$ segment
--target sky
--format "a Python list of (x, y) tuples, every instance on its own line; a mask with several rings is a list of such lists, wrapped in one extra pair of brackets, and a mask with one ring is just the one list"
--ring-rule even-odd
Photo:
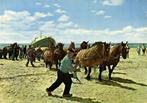
[(143, 43), (143, 42), (147, 43), (147, 0), (0, 0), (0, 43), (11, 43), (15, 42), (22, 43), (30, 43), (33, 39), (41, 34), (53, 37), (57, 42), (70, 43), (71, 41), (79, 43), (85, 40), (86, 41), (93, 42), (97, 41), (116, 42), (127, 41), (131, 43)]

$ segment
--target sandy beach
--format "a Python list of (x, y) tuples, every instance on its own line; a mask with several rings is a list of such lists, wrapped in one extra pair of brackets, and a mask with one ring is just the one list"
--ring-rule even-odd
[(73, 97), (68, 98), (64, 98), (62, 97), (62, 93), (64, 88), (64, 84), (63, 84), (57, 89), (53, 92), (53, 96), (49, 97), (46, 92), (45, 89), (49, 86), (55, 81), (56, 77), (56, 72), (53, 68), (53, 70), (49, 70), (47, 67), (46, 69), (42, 59), (41, 63), (37, 61), (34, 63), (36, 67), (34, 68), (29, 65), (29, 67), (25, 67), (26, 60), (13, 61), (9, 60), (0, 59), (0, 103), (147, 103), (147, 55), (145, 56), (138, 56), (135, 50), (136, 49), (132, 49), (131, 48), (129, 57), (125, 60), (121, 59), (121, 60), (118, 65), (115, 69), (112, 75), (112, 79), (110, 82), (108, 79), (108, 70), (104, 71), (102, 77), (103, 81), (101, 82), (97, 80), (98, 74), (98, 69), (93, 69), (91, 75), (92, 79), (89, 81), (85, 80), (84, 69), (81, 68), (81, 72), (78, 72), (78, 76), (82, 82), (82, 84), (78, 84), (76, 80), (74, 78), (73, 81), (76, 82), (72, 84), (71, 94), (72, 92), (73, 96)]

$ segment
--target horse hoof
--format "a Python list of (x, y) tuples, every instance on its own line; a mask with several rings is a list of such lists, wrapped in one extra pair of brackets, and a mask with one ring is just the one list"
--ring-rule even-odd
[(86, 77), (87, 81), (88, 80), (92, 79), (90, 77)]
[(97, 79), (101, 82), (103, 80), (101, 79)]
[(111, 79), (113, 78), (109, 78), (109, 81), (113, 80)]

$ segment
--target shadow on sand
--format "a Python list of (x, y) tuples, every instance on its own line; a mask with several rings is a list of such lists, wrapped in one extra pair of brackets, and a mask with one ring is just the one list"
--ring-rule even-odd
[(99, 82), (96, 83), (103, 85), (114, 86), (119, 87), (124, 89), (133, 90), (133, 91), (137, 89), (130, 87), (122, 85), (116, 82), (111, 80), (112, 81), (107, 80), (103, 80)]
[(113, 77), (113, 81), (116, 81), (122, 83), (135, 84), (135, 85), (146, 86), (147, 88), (147, 85), (142, 83), (138, 83), (130, 79), (125, 79), (118, 77)]
[(114, 86), (119, 87), (124, 89), (133, 90), (133, 91), (137, 89), (131, 87), (125, 86), (119, 83), (125, 83), (138, 85), (142, 86), (146, 86), (147, 88), (147, 85), (142, 83), (138, 83), (130, 79), (125, 79), (118, 77), (113, 77), (112, 80), (104, 80), (96, 82), (96, 83), (104, 85)]
[(44, 72), (46, 73), (42, 73), (30, 74), (24, 74), (13, 76), (7, 77), (3, 77), (1, 78), (0, 76), (0, 80), (9, 79), (14, 79), (20, 77), (24, 77), (35, 76), (48, 75), (48, 72)]
[(88, 98), (84, 98), (75, 96), (71, 97), (64, 97), (56, 95), (51, 96), (54, 97), (64, 99), (69, 100), (73, 102), (87, 103), (102, 103), (98, 101), (96, 101), (92, 100), (94, 99)]

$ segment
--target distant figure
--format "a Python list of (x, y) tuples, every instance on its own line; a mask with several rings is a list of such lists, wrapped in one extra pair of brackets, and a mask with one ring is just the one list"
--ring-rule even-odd
[(57, 74), (57, 78), (55, 82), (48, 88), (46, 90), (48, 94), (48, 96), (52, 96), (52, 92), (63, 83), (65, 84), (65, 88), (63, 93), (63, 97), (70, 97), (73, 95), (69, 93), (71, 92), (70, 91), (72, 82), (71, 75), (70, 76), (69, 72), (73, 73), (74, 67), (73, 69), (72, 60), (74, 55), (74, 51), (71, 49), (70, 48), (67, 52), (67, 54), (63, 59), (61, 62), (60, 68), (58, 69)]
[(29, 47), (27, 50), (27, 60), (26, 67), (28, 67), (29, 61), (31, 63), (32, 67), (35, 67), (33, 63), (33, 62), (35, 58), (35, 52), (33, 48), (32, 48), (30, 44)]
[(37, 50), (36, 51), (36, 57), (39, 62), (42, 57), (43, 53), (43, 52), (40, 46), (39, 46)]
[(16, 60), (18, 60), (19, 50), (20, 48), (18, 44), (16, 43), (13, 44), (12, 59), (13, 61)]
[(143, 55), (145, 55), (146, 49), (146, 48), (145, 44), (142, 44), (142, 49)]
[(4, 47), (3, 50), (3, 58), (6, 59), (7, 59), (7, 47)]
[(24, 57), (23, 51), (23, 47), (24, 46), (20, 47), (19, 52), (19, 58), (22, 60)]
[(138, 45), (137, 49), (136, 50), (139, 56), (140, 54), (141, 56), (141, 45)]
[(24, 59), (25, 58), (26, 58), (27, 47), (26, 44), (23, 48)]
[(1, 48), (0, 50), (0, 59), (2, 59), (3, 54), (3, 50)]
[(128, 44), (128, 41), (126, 47), (127, 58), (129, 58), (129, 54), (130, 48)]

